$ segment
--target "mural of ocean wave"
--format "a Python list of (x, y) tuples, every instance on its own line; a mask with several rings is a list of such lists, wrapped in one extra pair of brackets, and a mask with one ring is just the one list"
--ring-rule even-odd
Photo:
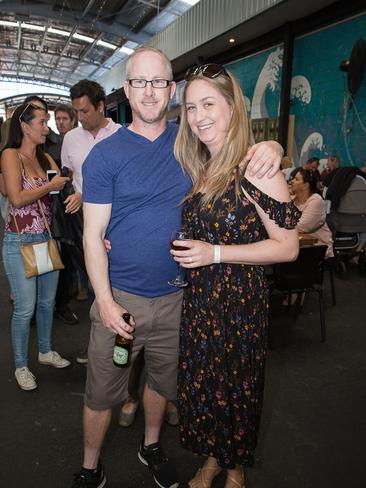
[(300, 165), (302, 166), (309, 158), (317, 155), (323, 151), (323, 137), (321, 133), (317, 132), (312, 132), (306, 139), (302, 147), (300, 155)]
[[(252, 100), (252, 104), (251, 117), (254, 119), (261, 118), (265, 118), (269, 116), (269, 112), (267, 107), (266, 94), (268, 90), (273, 93), (277, 91), (277, 97), (279, 97), (279, 85), (283, 60), (283, 47), (278, 47), (277, 49), (270, 53), (263, 67), (257, 80)], [(278, 101), (274, 102), (277, 111)]]
[(306, 77), (299, 75), (292, 77), (291, 84), (291, 97), (292, 101), (297, 100), (304, 104), (308, 104), (311, 102), (312, 94), (310, 83)]

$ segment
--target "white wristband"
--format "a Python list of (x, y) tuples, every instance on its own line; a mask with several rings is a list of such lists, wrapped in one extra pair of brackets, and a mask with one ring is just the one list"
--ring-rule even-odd
[(214, 262), (215, 264), (219, 264), (221, 261), (221, 250), (220, 245), (214, 245)]

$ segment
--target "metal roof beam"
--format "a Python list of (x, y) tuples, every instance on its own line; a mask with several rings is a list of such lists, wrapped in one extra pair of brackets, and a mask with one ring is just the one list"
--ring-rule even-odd
[(48, 21), (44, 32), (43, 35), (41, 43), (38, 48), (38, 53), (34, 70), (34, 75), (35, 73), (39, 63), (40, 59), (44, 46), (45, 41), (47, 37), (47, 31), (49, 27), (49, 21)]
[[(21, 55), (21, 41), (22, 33), (21, 22), (19, 22), (18, 25), (18, 30), (17, 47), (17, 63), (19, 67)], [(17, 76), (18, 74), (18, 68), (17, 70)]]
[(77, 26), (75, 25), (70, 33), (70, 34), (61, 52), (60, 52), (58, 57), (53, 67), (52, 68), (50, 75), (49, 80), (50, 81), (53, 74), (55, 70), (56, 70), (61, 59), (64, 55), (73, 38), (73, 36), (77, 29)]
[(83, 17), (87, 14), (94, 4), (95, 2), (95, 0), (89, 0), (88, 4), (85, 8), (82, 14), (81, 13), (81, 17)]
[[(85, 59), (93, 50), (96, 46), (99, 39), (100, 40), (102, 36), (100, 33), (94, 41), (82, 55), (81, 59), (76, 62), (75, 64), (70, 67), (70, 70), (71, 72), (75, 72), (82, 63), (91, 64), (93, 63), (89, 62), (86, 62)], [(101, 67), (99, 66), (95, 69), (99, 69)]]
[[(64, 10), (60, 16), (57, 11), (54, 10), (52, 4), (27, 2), (27, 10), (30, 15), (53, 20), (73, 26), (77, 23), (81, 27), (87, 30), (89, 29), (94, 20), (93, 16), (86, 14), (83, 18), (79, 15), (68, 12)], [(129, 27), (129, 26), (121, 22), (113, 22), (112, 24), (108, 24), (101, 21), (96, 21), (94, 24), (95, 29), (118, 37), (124, 37), (139, 44), (145, 44), (152, 36), (144, 32), (134, 33)], [(20, 15), (24, 17), (24, 4), (9, 0), (1, 3), (1, 13), (16, 14)]]

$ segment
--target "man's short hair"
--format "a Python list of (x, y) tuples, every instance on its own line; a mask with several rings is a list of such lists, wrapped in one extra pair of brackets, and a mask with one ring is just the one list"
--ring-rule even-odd
[(132, 63), (135, 57), (139, 54), (143, 52), (151, 52), (159, 55), (163, 58), (166, 65), (169, 80), (173, 80), (173, 73), (171, 63), (168, 57), (159, 49), (147, 46), (143, 46), (141, 47), (136, 49), (129, 57), (126, 64), (126, 76), (128, 80), (129, 78), (129, 73), (131, 66)]
[(55, 118), (56, 116), (58, 114), (56, 113), (61, 111), (67, 113), (72, 121), (75, 119), (75, 113), (71, 105), (67, 104), (58, 104), (54, 110)]
[(87, 96), (94, 107), (97, 108), (100, 102), (103, 102), (105, 106), (106, 95), (104, 90), (102, 86), (96, 82), (84, 79), (71, 87), (70, 92), (71, 100), (83, 97), (83, 96)]

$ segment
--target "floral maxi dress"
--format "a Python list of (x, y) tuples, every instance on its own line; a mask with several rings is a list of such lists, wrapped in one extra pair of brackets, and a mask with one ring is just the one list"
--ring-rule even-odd
[[(268, 317), (268, 290), (263, 266), (254, 265), (241, 265), (221, 263), (191, 270), (188, 275), (190, 286), (185, 290), (180, 335), (178, 386), (178, 402), (180, 417), (180, 438), (182, 446), (199, 455), (215, 457), (222, 468), (233, 469), (237, 465), (251, 465), (256, 444), (262, 405)], [(192, 231), (195, 239), (217, 244), (245, 244), (267, 239), (266, 230), (254, 206), (243, 193), (236, 206), (234, 185), (231, 185), (223, 196), (212, 206), (203, 207), (200, 203), (201, 194), (194, 195), (186, 202), (183, 212), (183, 225)], [(241, 184), (248, 195), (281, 227), (294, 228), (301, 214), (292, 203), (278, 202), (260, 191), (243, 177)]]

